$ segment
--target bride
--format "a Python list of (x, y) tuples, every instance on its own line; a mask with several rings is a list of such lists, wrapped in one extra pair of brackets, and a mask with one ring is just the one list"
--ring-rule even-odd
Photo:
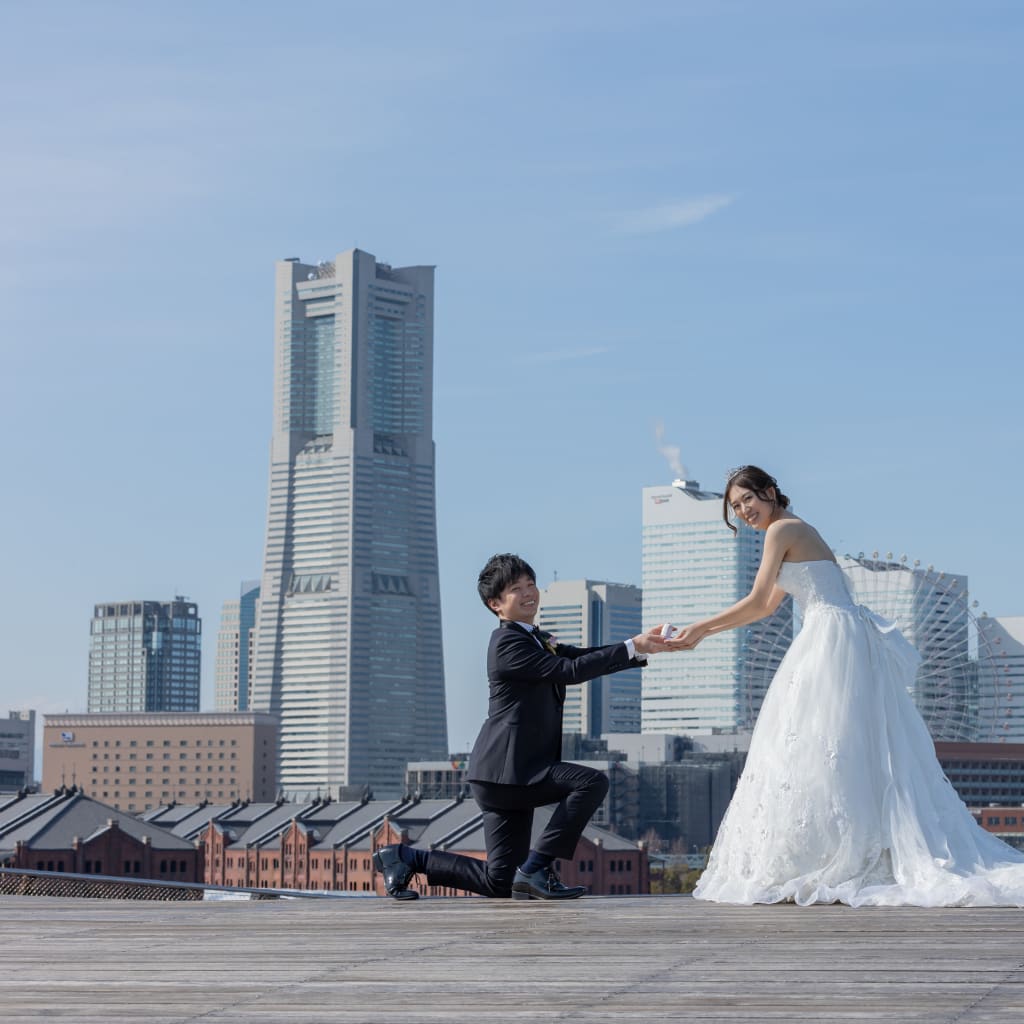
[(686, 627), (666, 646), (692, 650), (704, 637), (770, 616), (788, 592), (802, 605), (803, 622), (766, 695), (751, 740), (747, 762), (694, 895), (701, 900), (741, 904), (793, 901), (801, 905), (840, 902), (851, 905), (969, 906), (1024, 905), (1024, 856), (979, 827), (943, 773), (927, 728), (908, 694), (921, 658), (894, 626), (853, 602), (843, 573), (818, 531), (788, 510), (790, 503), (772, 476), (755, 466), (744, 466), (729, 475), (722, 514), (734, 533), (729, 513), (765, 534), (762, 561), (750, 594), (719, 614)]

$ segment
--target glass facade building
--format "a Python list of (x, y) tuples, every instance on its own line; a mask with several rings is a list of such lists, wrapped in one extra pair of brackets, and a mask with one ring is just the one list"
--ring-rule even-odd
[(96, 604), (91, 625), (88, 692), (88, 712), (93, 713), (116, 712), (198, 711), (200, 699), (201, 624), (196, 604), (176, 596), (171, 602), (136, 601)]
[(407, 762), (446, 757), (447, 740), (436, 534), (434, 447), (432, 436), (433, 267), (393, 268), (356, 249), (315, 266), (287, 259), (276, 266), (274, 427), (271, 448), (267, 527), (256, 634), (251, 708), (276, 714), (281, 720), (279, 786), (296, 799), (335, 787), (367, 786), (380, 798), (401, 793)]
[(9, 711), (7, 719), (0, 718), (0, 791), (10, 791), (32, 786), (34, 782), (35, 760), (35, 711), (30, 709)]
[(978, 635), (978, 720), (977, 741), (1024, 744), (1024, 616), (996, 617), (983, 616), (977, 620)]
[(910, 694), (935, 740), (973, 741), (978, 731), (977, 662), (971, 658), (967, 577), (920, 567), (901, 559), (874, 555), (842, 556), (838, 559), (848, 579), (854, 599), (884, 618), (893, 621), (923, 658)]
[(215, 669), (215, 707), (218, 712), (248, 711), (251, 691), (256, 616), (259, 594), (259, 580), (241, 583), (240, 598), (225, 601), (222, 607), (220, 628), (218, 635)]
[[(642, 622), (642, 591), (635, 586), (588, 580), (556, 581), (541, 590), (537, 624), (542, 630), (552, 633), (559, 642), (581, 647), (599, 646), (620, 642), (641, 632)], [(631, 733), (640, 731), (641, 668), (634, 668), (568, 687), (563, 712), (563, 731), (596, 738), (608, 732)]]
[[(750, 593), (760, 561), (763, 537), (742, 523), (736, 536), (722, 522), (722, 494), (701, 490), (695, 481), (676, 480), (671, 486), (643, 488), (642, 555), (643, 620), (645, 630), (667, 621), (679, 627), (719, 612)], [(716, 730), (751, 729), (766, 690), (793, 636), (792, 602), (788, 597), (769, 619), (706, 638), (693, 652), (652, 657), (643, 672), (642, 703), (642, 732), (648, 733), (706, 734)]]

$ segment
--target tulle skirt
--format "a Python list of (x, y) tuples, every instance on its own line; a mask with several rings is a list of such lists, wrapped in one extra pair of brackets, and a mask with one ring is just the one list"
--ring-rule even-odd
[(808, 612), (767, 693), (751, 741), (746, 766), (719, 831), (707, 867), (694, 893), (696, 899), (741, 904), (793, 901), (802, 905), (839, 902), (853, 906), (1024, 906), (1024, 856), (979, 827), (944, 774), (935, 756), (933, 741), (908, 692), (919, 664), (919, 655), (896, 628), (865, 609), (815, 605)]

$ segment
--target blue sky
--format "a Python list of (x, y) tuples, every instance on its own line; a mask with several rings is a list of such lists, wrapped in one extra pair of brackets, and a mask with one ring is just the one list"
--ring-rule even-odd
[(204, 707), (213, 707), (212, 672), (220, 604), (261, 569), (271, 411), (273, 260), (295, 255), (311, 262), (357, 246), (395, 264), (436, 264), (435, 373), (439, 532), (451, 748), (466, 748), (486, 710), (484, 648), (492, 620), (474, 595), (476, 571), (494, 550), (520, 551), (540, 575), (640, 583), (640, 488), (673, 478), (655, 430), (705, 488), (720, 486), (728, 467), (754, 461), (775, 472), (797, 507), (840, 551), (891, 550), (968, 576), (980, 612), (1024, 615), (1024, 551), (1012, 522), (1022, 505), (1020, 383), (1024, 11), (1014, 2), (522, 2), (493, 13), (478, 3), (285, 6), (274, 3), (0, 3), (0, 302), (0, 426), (5, 487), (0, 523), (6, 557), (0, 709), (85, 710), (89, 618), (95, 601), (183, 594), (199, 602), (204, 622)]

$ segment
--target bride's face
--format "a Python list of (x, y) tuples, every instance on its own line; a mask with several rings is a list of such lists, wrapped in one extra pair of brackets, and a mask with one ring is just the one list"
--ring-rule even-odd
[(761, 498), (751, 489), (739, 487), (734, 487), (729, 490), (728, 498), (730, 507), (735, 517), (753, 528), (762, 530), (766, 529), (774, 519), (777, 507), (775, 502)]

